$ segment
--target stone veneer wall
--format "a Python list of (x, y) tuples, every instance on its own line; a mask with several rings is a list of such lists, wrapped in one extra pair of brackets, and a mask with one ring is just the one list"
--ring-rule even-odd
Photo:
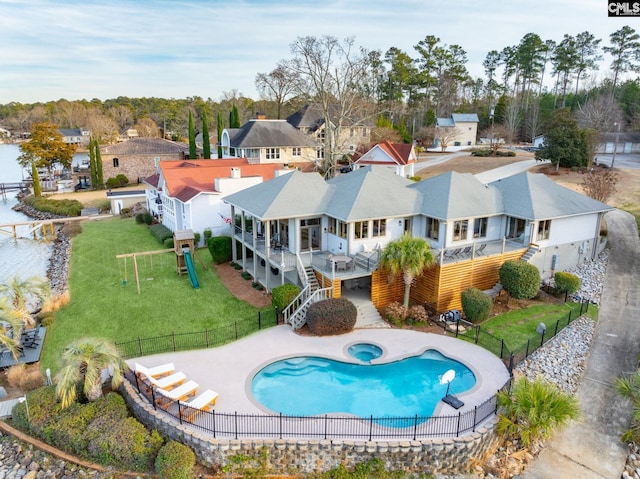
[(371, 441), (292, 439), (237, 439), (221, 438), (215, 439), (188, 426), (177, 424), (175, 419), (155, 409), (142, 398), (128, 381), (124, 381), (121, 391), (136, 417), (149, 428), (156, 429), (164, 436), (187, 445), (193, 449), (200, 463), (209, 467), (220, 468), (228, 464), (230, 457), (241, 455), (258, 460), (266, 450), (269, 472), (290, 473), (305, 473), (326, 471), (342, 465), (349, 468), (372, 459), (381, 459), (388, 470), (402, 470), (408, 472), (438, 474), (467, 473), (476, 459), (485, 457), (498, 446), (498, 438), (495, 432), (495, 419), (491, 419), (473, 434), (458, 438), (409, 441)]

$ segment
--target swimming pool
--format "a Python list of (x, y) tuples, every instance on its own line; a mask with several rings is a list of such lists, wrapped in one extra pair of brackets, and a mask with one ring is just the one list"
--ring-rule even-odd
[(271, 411), (290, 416), (308, 416), (335, 413), (347, 413), (362, 417), (424, 417), (423, 421), (432, 415), (437, 404), (445, 396), (447, 384), (441, 384), (440, 377), (451, 368), (455, 371), (455, 379), (451, 382), (450, 393), (459, 394), (472, 388), (477, 381), (473, 372), (462, 363), (446, 357), (436, 350), (430, 349), (419, 355), (383, 364), (356, 364), (318, 357), (295, 357), (274, 362), (260, 370), (252, 379), (251, 390), (256, 400)]

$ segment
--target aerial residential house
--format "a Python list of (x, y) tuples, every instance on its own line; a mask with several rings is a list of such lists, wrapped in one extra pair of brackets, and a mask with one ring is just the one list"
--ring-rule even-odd
[(157, 165), (163, 160), (177, 160), (189, 158), (189, 145), (159, 138), (135, 138), (113, 145), (105, 145), (100, 148), (103, 170), (103, 177), (105, 181), (120, 174), (126, 175), (130, 183), (139, 183), (156, 172)]
[(68, 144), (71, 144), (80, 146), (84, 146), (88, 145), (90, 137), (90, 131), (78, 128), (59, 128), (58, 131), (62, 136), (63, 141)]
[(397, 175), (405, 177), (412, 177), (415, 173), (414, 169), (417, 161), (417, 157), (413, 145), (400, 143), (392, 143), (386, 140), (375, 145), (367, 152), (360, 156), (354, 156), (353, 165), (353, 169), (368, 165), (381, 165), (386, 166), (394, 171)]
[(223, 158), (236, 157), (247, 158), (250, 163), (257, 164), (266, 164), (270, 163), (293, 166), (307, 164), (315, 164), (317, 151), (319, 146), (316, 141), (299, 131), (284, 120), (271, 120), (260, 118), (251, 120), (240, 128), (223, 130), (221, 140)]
[(636, 153), (640, 152), (640, 133), (634, 132), (605, 132), (600, 134), (601, 140), (598, 146), (598, 153), (612, 154), (615, 150), (617, 154), (628, 153)]
[(477, 114), (463, 114), (457, 113), (448, 118), (436, 118), (436, 130), (441, 128), (448, 129), (452, 129), (455, 133), (453, 140), (453, 146), (471, 146), (476, 144), (477, 134), (477, 127), (479, 120)]
[(139, 138), (139, 134), (137, 130), (134, 128), (127, 128), (120, 132), (116, 141), (121, 142), (136, 138)]
[(203, 233), (205, 229), (211, 230), (213, 236), (232, 234), (232, 216), (230, 206), (222, 201), (225, 196), (271, 179), (278, 175), (292, 172), (294, 170), (281, 170), (278, 164), (251, 164), (244, 158), (221, 159), (164, 161), (158, 163), (157, 172), (144, 180), (148, 187), (146, 191), (147, 209), (172, 231), (189, 229), (195, 232)]
[[(374, 125), (369, 119), (359, 118), (344, 118), (341, 127), (340, 137), (336, 139), (336, 144), (338, 151), (342, 154), (354, 154), (360, 145), (369, 145), (371, 141), (371, 131)], [(312, 104), (308, 104), (287, 118), (286, 121), (302, 132), (314, 138), (320, 145), (324, 144), (326, 130), (325, 119), (321, 110), (318, 105)], [(331, 123), (330, 127), (334, 128), (337, 123), (337, 114), (330, 115), (331, 119)], [(322, 159), (320, 155), (318, 159)]]
[(400, 238), (405, 232), (427, 239), (432, 247), (436, 263), (419, 279), (412, 291), (412, 302), (430, 304), (437, 311), (460, 307), (460, 292), (467, 288), (491, 289), (498, 280), (499, 267), (508, 259), (523, 259), (537, 265), (544, 278), (596, 256), (603, 247), (599, 237), (602, 217), (611, 207), (556, 184), (544, 176), (523, 173), (486, 185), (472, 175), (450, 172), (415, 183), (398, 175), (391, 168), (369, 165), (324, 182), (317, 173), (295, 172), (288, 177), (277, 178), (226, 197), (232, 213), (241, 219), (234, 232), (233, 259), (268, 289), (285, 282), (297, 284), (307, 291), (330, 289), (333, 296), (340, 296), (355, 288), (368, 290), (372, 301), (378, 308), (402, 299), (404, 288), (401, 278), (392, 280), (378, 268), (379, 253), (390, 241)]

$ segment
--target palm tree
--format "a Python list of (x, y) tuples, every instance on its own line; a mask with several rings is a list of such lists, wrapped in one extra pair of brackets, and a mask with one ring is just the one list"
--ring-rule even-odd
[(4, 285), (0, 285), (0, 294), (6, 294), (10, 300), (14, 310), (26, 325), (33, 325), (35, 322), (31, 314), (29, 304), (35, 297), (44, 304), (50, 297), (50, 288), (47, 280), (40, 277), (34, 276), (23, 280), (17, 275), (9, 279), (8, 283)]
[(530, 381), (525, 377), (520, 377), (514, 384), (510, 393), (503, 391), (499, 392), (497, 398), (498, 404), (501, 409), (498, 417), (497, 432), (508, 437), (519, 439), (524, 447), (529, 447), (539, 441), (551, 436), (554, 431), (566, 425), (570, 420), (577, 419), (580, 415), (579, 401), (572, 395), (562, 391), (554, 385), (538, 378), (534, 381)]
[(94, 401), (102, 397), (102, 370), (109, 369), (112, 376), (111, 385), (112, 389), (116, 388), (122, 383), (123, 373), (128, 367), (116, 347), (112, 342), (99, 338), (82, 338), (72, 343), (66, 347), (61, 356), (62, 367), (56, 376), (56, 392), (61, 401), (62, 408), (67, 408), (76, 398), (78, 388), (81, 388), (88, 401)]
[(624, 442), (640, 442), (640, 370), (636, 370), (635, 373), (627, 377), (622, 377), (616, 378), (615, 385), (616, 389), (620, 395), (631, 400), (633, 404), (633, 414), (630, 429), (624, 432), (621, 438)]
[(404, 305), (407, 309), (409, 305), (410, 289), (416, 277), (435, 262), (429, 243), (425, 239), (417, 237), (412, 237), (409, 233), (405, 233), (400, 239), (388, 243), (381, 255), (380, 261), (380, 265), (384, 268), (389, 270), (392, 278), (401, 272), (405, 286)]
[(0, 344), (8, 348), (11, 352), (14, 358), (17, 358), (20, 350), (19, 343), (15, 338), (20, 336), (20, 330), (22, 326), (22, 322), (19, 315), (13, 309), (7, 298), (0, 298)]

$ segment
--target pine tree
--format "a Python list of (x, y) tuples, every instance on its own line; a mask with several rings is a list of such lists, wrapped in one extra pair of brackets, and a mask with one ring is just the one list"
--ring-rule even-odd
[(191, 111), (189, 112), (188, 125), (189, 147), (189, 159), (197, 159), (197, 153), (195, 139), (195, 130), (193, 121), (193, 117)]
[(241, 128), (239, 113), (238, 109), (236, 105), (233, 105), (232, 110), (230, 113), (230, 123), (229, 121), (230, 128)]
[(222, 117), (220, 113), (218, 111), (217, 118), (217, 129), (218, 151), (218, 158), (223, 158), (223, 152), (221, 142), (222, 132), (224, 128), (224, 125)]
[(100, 145), (98, 139), (96, 139), (94, 144), (95, 146), (95, 155), (96, 175), (97, 179), (96, 188), (99, 189), (104, 189), (103, 167), (101, 157)]
[(96, 140), (92, 137), (90, 137), (89, 144), (89, 160), (90, 178), (91, 184), (93, 189), (98, 189), (97, 169), (96, 165), (95, 150), (95, 144)]
[(202, 120), (202, 124), (203, 146), (203, 154), (205, 159), (211, 159), (211, 150), (209, 134), (209, 130), (206, 111), (203, 111)]

